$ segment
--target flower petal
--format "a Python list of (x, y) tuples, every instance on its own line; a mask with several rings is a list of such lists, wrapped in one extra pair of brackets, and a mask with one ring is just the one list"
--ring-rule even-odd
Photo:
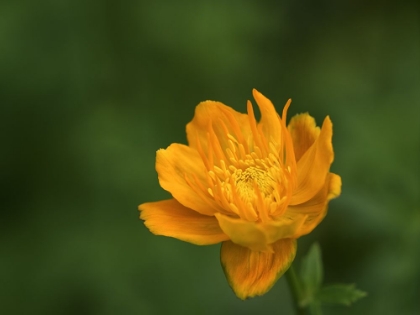
[(208, 139), (209, 128), (212, 127), (216, 137), (218, 139), (223, 150), (229, 147), (227, 133), (234, 137), (237, 141), (245, 146), (252, 133), (249, 125), (248, 116), (245, 114), (240, 113), (229, 107), (219, 102), (211, 101), (205, 101), (196, 106), (194, 120), (187, 124), (186, 129), (189, 146), (198, 150), (200, 146), (206, 155), (209, 151), (208, 145), (209, 137)]
[(144, 223), (151, 232), (156, 235), (161, 235), (175, 238), (198, 245), (206, 245), (215, 244), (229, 239), (227, 235), (220, 229), (218, 222), (215, 217), (202, 215), (190, 209), (185, 207), (174, 199), (170, 199), (157, 202), (145, 203), (139, 206), (140, 214), (140, 218), (145, 221)]
[(327, 199), (330, 200), (338, 197), (341, 193), (342, 181), (340, 176), (336, 174), (332, 173), (329, 173), (330, 178), (330, 182), (328, 194)]
[(314, 195), (318, 193), (325, 183), (327, 175), (329, 171), (331, 163), (333, 162), (334, 156), (332, 145), (332, 124), (328, 115), (325, 119), (319, 136), (313, 144), (303, 155), (297, 164), (297, 171), (298, 175), (297, 182), (297, 186), (293, 194), (290, 205), (297, 205), (305, 202), (311, 199)]
[[(197, 151), (185, 145), (175, 143), (170, 145), (166, 150), (162, 149), (157, 151), (156, 162), (156, 170), (157, 170), (161, 187), (170, 192), (174, 198), (186, 207), (195, 210), (201, 214), (212, 215), (218, 207), (210, 196), (206, 190), (207, 184), (205, 175), (206, 171), (205, 167)], [(187, 179), (198, 181), (190, 184)]]
[(310, 200), (302, 204), (295, 206), (289, 206), (285, 214), (287, 216), (293, 217), (297, 219), (303, 216), (307, 216), (300, 228), (292, 238), (296, 238), (310, 233), (323, 219), (327, 213), (328, 201), (339, 196), (341, 192), (341, 177), (333, 173), (329, 173), (324, 187)]
[(320, 128), (316, 126), (315, 119), (307, 113), (299, 114), (293, 117), (289, 122), (288, 129), (292, 138), (295, 155), (296, 161), (299, 161), (303, 155), (313, 144), (318, 137), (320, 132)]
[(231, 241), (223, 242), (221, 249), (221, 263), (229, 284), (237, 296), (241, 299), (249, 298), (265, 294), (285, 272), (289, 268), (295, 257), (297, 245), (295, 239), (283, 239), (273, 244), (274, 253), (270, 253), (255, 251), (249, 249), (235, 244)]
[(280, 145), (281, 138), (281, 127), (280, 118), (274, 106), (271, 101), (262, 94), (255, 89), (253, 89), (253, 95), (259, 107), (261, 114), (261, 119), (259, 123), (259, 127), (261, 128), (262, 132), (265, 137), (267, 144), (271, 142), (277, 147)]
[(232, 242), (255, 251), (271, 252), (273, 251), (272, 244), (281, 239), (289, 238), (296, 234), (300, 230), (302, 225), (306, 219), (307, 215), (301, 215), (292, 217), (285, 215), (281, 217), (276, 221), (269, 221), (265, 223), (259, 222), (250, 222), (239, 218), (235, 218), (218, 213), (215, 214), (221, 228), (229, 237)]

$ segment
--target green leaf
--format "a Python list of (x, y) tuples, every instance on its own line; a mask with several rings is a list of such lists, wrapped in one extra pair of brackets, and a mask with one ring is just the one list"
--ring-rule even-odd
[(340, 304), (348, 306), (355, 302), (361, 298), (365, 297), (367, 294), (366, 292), (356, 289), (354, 284), (338, 284), (326, 286), (321, 289), (316, 296), (317, 300), (324, 304)]
[(303, 258), (301, 266), (301, 270), (300, 274), (306, 297), (310, 301), (312, 298), (320, 288), (323, 280), (323, 268), (320, 247), (318, 243), (314, 243), (309, 250), (308, 254)]

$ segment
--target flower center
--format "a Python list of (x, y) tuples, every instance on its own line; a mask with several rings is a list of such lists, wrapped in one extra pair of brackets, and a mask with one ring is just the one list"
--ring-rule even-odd
[(256, 191), (256, 187), (262, 194), (264, 198), (270, 196), (273, 191), (275, 186), (275, 182), (271, 175), (266, 171), (260, 168), (250, 166), (244, 170), (239, 169), (232, 175), (235, 179), (235, 184), (238, 194), (241, 198), (241, 199), (247, 203), (251, 203), (257, 198)]
[[(229, 133), (228, 128), (222, 123), (225, 135), (216, 135), (213, 125), (209, 124), (208, 139), (208, 146), (206, 151), (197, 142), (197, 149), (207, 169), (207, 186), (197, 190), (206, 191), (218, 205), (218, 210), (221, 214), (251, 222), (268, 222), (281, 216), (286, 210), (288, 201), (291, 197), (291, 168), (285, 164), (286, 155), (285, 146), (266, 140), (264, 135), (254, 127), (253, 134), (255, 141), (247, 141), (241, 133), (239, 127), (232, 123), (236, 136)], [(194, 181), (199, 186), (199, 180)]]
[(279, 162), (278, 158), (271, 154), (267, 158), (262, 158), (253, 153), (246, 155), (245, 159), (230, 159), (231, 164), (228, 167), (222, 159), (220, 162), (220, 167), (216, 166), (208, 172), (210, 185), (207, 191), (220, 205), (224, 214), (231, 216), (236, 216), (245, 220), (253, 222), (258, 221), (266, 222), (271, 220), (280, 215), (285, 211), (286, 205), (285, 201), (288, 194), (288, 171), (283, 169)]

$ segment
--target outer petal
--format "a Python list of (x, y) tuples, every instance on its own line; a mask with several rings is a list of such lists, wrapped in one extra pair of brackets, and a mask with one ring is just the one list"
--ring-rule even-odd
[(304, 222), (294, 236), (292, 237), (297, 238), (307, 234), (311, 232), (322, 220), (325, 216), (327, 212), (328, 205), (328, 201), (339, 196), (341, 192), (341, 178), (337, 175), (329, 172), (327, 180), (323, 188), (310, 200), (302, 204), (295, 206), (289, 206), (285, 214), (287, 216), (296, 217), (307, 216)]
[(140, 213), (140, 217), (151, 232), (157, 235), (161, 235), (175, 238), (198, 245), (206, 245), (215, 244), (229, 239), (227, 235), (220, 229), (218, 222), (215, 217), (202, 215), (192, 210), (185, 207), (174, 199), (156, 202), (146, 203), (139, 206)]
[(186, 129), (189, 146), (196, 149), (202, 148), (206, 155), (208, 152), (208, 135), (210, 126), (212, 126), (213, 130), (223, 149), (228, 148), (227, 137), (227, 133), (234, 137), (238, 142), (246, 145), (249, 138), (252, 133), (250, 127), (247, 115), (240, 113), (229, 107), (219, 102), (211, 101), (205, 101), (196, 106), (194, 119), (186, 125)]
[(291, 118), (288, 129), (292, 138), (294, 150), (296, 161), (299, 161), (303, 155), (312, 145), (318, 137), (320, 132), (320, 128), (316, 126), (315, 119), (306, 113), (303, 114), (299, 114)]
[[(156, 162), (156, 170), (157, 170), (161, 187), (170, 192), (174, 198), (186, 207), (197, 211), (202, 214), (208, 215), (212, 215), (218, 207), (210, 196), (205, 190), (207, 184), (205, 176), (206, 170), (202, 161), (197, 151), (185, 145), (175, 143), (170, 145), (166, 150), (161, 149), (157, 151)], [(187, 179), (193, 181), (191, 185)], [(195, 184), (194, 180), (198, 181)]]
[(218, 213), (215, 214), (215, 215), (224, 233), (228, 235), (232, 242), (255, 251), (269, 252), (273, 252), (272, 244), (279, 240), (279, 239), (290, 238), (300, 230), (307, 216), (308, 215), (289, 216), (285, 215), (281, 217), (276, 221), (270, 221), (266, 223), (260, 223), (246, 221), (238, 218), (234, 218)]
[(297, 180), (297, 187), (293, 193), (292, 199), (290, 205), (297, 205), (305, 202), (309, 200), (321, 190), (325, 183), (327, 175), (329, 171), (331, 163), (333, 162), (334, 156), (332, 145), (332, 124), (328, 115), (325, 119), (319, 136), (312, 146), (305, 152), (297, 164), (298, 179)]
[(342, 181), (340, 176), (336, 174), (332, 173), (329, 173), (330, 178), (330, 182), (329, 186), (328, 195), (327, 197), (328, 201), (335, 198), (339, 197), (341, 193)]
[(295, 257), (297, 245), (296, 240), (290, 239), (283, 239), (273, 244), (274, 253), (270, 253), (253, 251), (241, 246), (237, 245), (230, 241), (223, 243), (221, 249), (221, 262), (227, 279), (231, 287), (235, 293), (240, 299), (244, 299), (265, 294), (285, 272), (289, 268)]

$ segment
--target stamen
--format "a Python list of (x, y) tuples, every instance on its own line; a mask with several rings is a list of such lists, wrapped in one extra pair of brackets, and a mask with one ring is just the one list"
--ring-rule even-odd
[(184, 174), (184, 178), (186, 182), (199, 197), (208, 205), (211, 210), (211, 212), (217, 212), (215, 211), (222, 212), (226, 212), (221, 208), (214, 202), (206, 196), (205, 191), (209, 192), (204, 187), (198, 178), (195, 174), (190, 174), (193, 178), (192, 177), (193, 181), (192, 181), (188, 178), (187, 174)]
[(244, 146), (241, 144), (238, 145), (238, 146), (241, 158), (243, 159), (244, 158), (247, 156)]
[(218, 178), (220, 178), (224, 179), (225, 177), (225, 172), (220, 168), (216, 166), (214, 166), (214, 172)]
[(254, 149), (253, 153), (255, 152), (259, 158), (262, 158), (263, 156), (261, 151), (259, 147), (257, 146), (255, 146)]
[(238, 140), (238, 142), (244, 145), (245, 146), (245, 150), (248, 151), (248, 144), (245, 140), (241, 130), (238, 122), (235, 118), (231, 112), (225, 112), (226, 116), (228, 119), (231, 127)]
[(260, 219), (264, 223), (269, 221), (268, 213), (267, 213), (265, 205), (262, 194), (258, 185), (257, 180), (254, 180), (254, 190), (256, 194), (257, 198), (257, 207)]
[(218, 160), (225, 160), (226, 158), (222, 149), (221, 145), (217, 136), (211, 124), (209, 126), (209, 130), (210, 140), (209, 147), (213, 147), (212, 148), (214, 151), (215, 156), (217, 159)]

